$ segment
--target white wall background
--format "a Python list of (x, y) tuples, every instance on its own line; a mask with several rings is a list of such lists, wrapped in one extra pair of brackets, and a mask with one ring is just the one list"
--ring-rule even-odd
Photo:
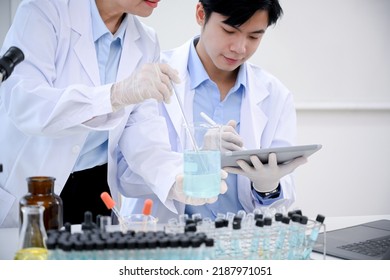
[(5, 36), (10, 24), (11, 24), (13, 16), (16, 10), (18, 5), (22, 0), (0, 0), (0, 42), (3, 42)]
[[(296, 170), (297, 201), (294, 205), (311, 217), (319, 213), (330, 216), (390, 214), (390, 25), (390, 0), (280, 0), (285, 14), (276, 26), (269, 28), (258, 51), (251, 60), (277, 76), (294, 93), (298, 116), (298, 144), (320, 143), (324, 146), (319, 152), (309, 158), (309, 162)], [(142, 20), (156, 29), (159, 34), (162, 49), (174, 48), (199, 32), (194, 16), (197, 0), (162, 0), (158, 8), (151, 17)], [(11, 20), (11, 16), (20, 0), (0, 0), (0, 42), (2, 42)]]

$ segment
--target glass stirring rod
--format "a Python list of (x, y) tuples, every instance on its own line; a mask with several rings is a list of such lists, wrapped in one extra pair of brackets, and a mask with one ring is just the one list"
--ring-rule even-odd
[(187, 133), (189, 134), (191, 142), (192, 145), (194, 150), (198, 153), (199, 151), (198, 147), (195, 140), (194, 136), (190, 129), (190, 127), (184, 112), (183, 104), (180, 97), (177, 93), (173, 84), (174, 83), (171, 83), (172, 87), (172, 90), (176, 98), (179, 105), (180, 111), (182, 118), (184, 121)]
[[(190, 137), (191, 143), (195, 152), (199, 155), (199, 149), (197, 145), (193, 134), (191, 131), (187, 118), (186, 118), (183, 106), (184, 103), (181, 102), (181, 99), (179, 95), (175, 89), (175, 86), (171, 82), (173, 92), (176, 97), (177, 101), (178, 102), (182, 118), (185, 124), (186, 130), (188, 134)], [(201, 167), (204, 171), (208, 170), (208, 169), (205, 162), (204, 163), (203, 157), (201, 157), (199, 158), (200, 162), (200, 169)]]
[[(218, 124), (205, 113), (203, 112), (201, 112), (200, 115), (205, 121), (211, 125), (216, 127), (221, 125)], [(239, 135), (237, 131), (234, 128), (234, 133), (237, 135)], [(242, 145), (242, 150), (246, 150), (247, 149), (243, 146)]]

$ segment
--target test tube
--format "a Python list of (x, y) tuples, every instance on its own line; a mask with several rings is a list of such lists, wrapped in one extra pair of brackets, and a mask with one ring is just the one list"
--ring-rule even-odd
[(199, 213), (193, 213), (191, 217), (192, 219), (196, 224), (202, 221), (202, 215)]
[(242, 258), (242, 254), (241, 239), (241, 220), (240, 218), (236, 218), (235, 220), (234, 218), (232, 225), (231, 244), (231, 256), (236, 259), (241, 258)]
[(232, 225), (233, 220), (236, 215), (235, 213), (231, 212), (227, 212), (226, 214), (226, 218), (231, 226), (231, 223)]
[(175, 218), (170, 218), (165, 226), (165, 231), (168, 233), (176, 234), (176, 233), (180, 232), (180, 226), (177, 219)]
[(189, 217), (188, 214), (180, 214), (179, 217), (179, 225), (183, 226), (183, 228), (185, 224)]
[(251, 259), (258, 259), (262, 257), (263, 253), (261, 243), (263, 239), (263, 232), (264, 220), (262, 219), (257, 219), (255, 222), (255, 226), (254, 226), (252, 239), (251, 246), (250, 255)]
[[(325, 219), (324, 215), (318, 214), (316, 218), (315, 223), (307, 240), (303, 254), (303, 259), (309, 259), (314, 245), (316, 243), (321, 226), (322, 226)], [(324, 243), (326, 239), (324, 237)], [(324, 257), (326, 253), (324, 251)]]
[(230, 237), (229, 232), (227, 226), (228, 224), (226, 219), (217, 219), (214, 221), (215, 231), (214, 229), (215, 235), (214, 233), (215, 243), (215, 247), (216, 245), (215, 252), (216, 256), (219, 257), (225, 256), (228, 249), (227, 247), (228, 245), (228, 241)]
[(299, 232), (300, 218), (301, 216), (297, 214), (293, 214), (291, 217), (292, 224), (291, 224), (289, 236), (289, 245), (287, 257), (289, 259), (294, 259), (294, 254), (298, 244), (298, 236)]
[(274, 223), (272, 227), (273, 228), (273, 232), (272, 234), (275, 247), (276, 245), (276, 241), (279, 235), (282, 223), (282, 220), (284, 216), (282, 213), (278, 212), (274, 214)]
[(273, 259), (284, 259), (284, 247), (289, 244), (285, 242), (287, 237), (291, 232), (289, 234), (289, 228), (290, 218), (286, 216), (283, 216), (281, 222), (275, 245), (275, 250), (274, 254)]
[(265, 217), (264, 220), (264, 230), (263, 247), (264, 259), (270, 259), (271, 255), (271, 233), (272, 219), (269, 217)]
[(213, 232), (214, 234), (214, 224), (210, 217), (206, 217), (202, 219), (202, 220), (197, 222), (197, 231), (199, 232), (203, 232), (209, 236), (212, 237), (214, 237)]
[(50, 237), (50, 234), (46, 241), (46, 248), (47, 248), (49, 253), (48, 254), (48, 259), (51, 260), (57, 260), (61, 258), (59, 258), (60, 254), (57, 242), (57, 238), (55, 237)]
[(207, 260), (214, 260), (216, 257), (215, 253), (215, 249), (214, 244), (215, 244), (215, 240), (211, 238), (206, 238), (204, 242), (205, 246), (205, 248), (203, 252), (203, 256), (202, 259)]
[(301, 216), (299, 223), (300, 223), (298, 234), (297, 245), (296, 252), (294, 252), (294, 259), (301, 259), (303, 258), (302, 253), (303, 255), (305, 237), (306, 227), (306, 226), (308, 222), (308, 217), (306, 216)]
[(251, 243), (253, 238), (254, 232), (255, 223), (254, 214), (252, 213), (247, 213), (241, 223), (242, 231), (242, 249), (244, 253), (249, 255), (251, 250)]
[(100, 216), (99, 219), (99, 223), (101, 232), (105, 232), (107, 231), (107, 227), (111, 226), (112, 224), (112, 220), (110, 216)]

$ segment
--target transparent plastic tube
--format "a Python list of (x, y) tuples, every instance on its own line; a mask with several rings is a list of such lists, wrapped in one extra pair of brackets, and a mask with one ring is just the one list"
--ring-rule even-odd
[[(305, 248), (303, 252), (303, 259), (309, 259), (313, 248), (316, 242), (321, 228), (325, 219), (326, 218), (322, 215), (318, 214), (314, 223), (314, 225), (309, 235), (308, 236), (306, 243)], [(325, 254), (326, 254), (324, 249), (324, 257), (325, 259)], [(325, 249), (326, 247), (326, 245), (324, 243)], [(324, 237), (324, 242), (326, 242), (325, 239)]]
[(275, 249), (273, 257), (273, 259), (284, 259), (284, 252), (286, 245), (289, 245), (286, 241), (288, 237), (291, 233), (289, 223), (290, 225), (290, 218), (285, 216), (282, 219), (275, 245)]

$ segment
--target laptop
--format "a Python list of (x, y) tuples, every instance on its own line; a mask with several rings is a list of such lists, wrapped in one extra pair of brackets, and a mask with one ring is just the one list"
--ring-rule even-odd
[(324, 236), (326, 236), (326, 255), (348, 260), (373, 260), (390, 259), (390, 220), (383, 219), (375, 221), (361, 224), (354, 226), (326, 232), (326, 234), (322, 233), (318, 236), (317, 242), (312, 251), (323, 254), (324, 248)]

